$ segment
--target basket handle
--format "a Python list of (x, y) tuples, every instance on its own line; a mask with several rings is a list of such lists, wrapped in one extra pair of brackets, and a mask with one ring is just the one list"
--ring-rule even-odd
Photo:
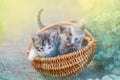
[[(57, 27), (60, 25), (77, 25), (75, 23), (71, 22), (67, 22), (69, 21), (65, 22), (61, 22), (49, 25), (41, 29), (39, 32), (42, 32), (49, 29)], [(84, 32), (92, 39), (94, 39), (94, 38), (91, 33), (87, 30), (85, 28)]]
[(93, 40), (95, 40), (91, 33), (86, 29), (83, 31)]
[(74, 25), (76, 24), (68, 21), (65, 22), (61, 22), (49, 25), (41, 29), (40, 32), (42, 32), (49, 29), (57, 27), (61, 25)]
[(26, 53), (27, 55), (28, 56), (32, 47), (32, 43), (33, 45), (32, 40), (30, 40)]

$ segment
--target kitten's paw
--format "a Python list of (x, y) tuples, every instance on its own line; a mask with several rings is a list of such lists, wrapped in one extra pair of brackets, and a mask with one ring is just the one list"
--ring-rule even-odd
[(33, 51), (35, 50), (31, 50), (29, 55), (28, 58), (29, 61), (33, 61), (35, 58), (36, 56), (37, 58), (37, 54)]
[(34, 57), (30, 56), (29, 55), (28, 59), (30, 62), (34, 60)]

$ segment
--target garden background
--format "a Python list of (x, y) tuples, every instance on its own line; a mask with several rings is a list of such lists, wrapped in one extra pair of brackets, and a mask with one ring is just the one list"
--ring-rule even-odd
[(106, 80), (120, 80), (120, 0), (0, 0), (0, 80), (45, 80), (62, 79), (60, 78), (56, 78), (42, 75), (36, 72), (30, 64), (25, 53), (26, 49), (27, 49), (30, 38), (32, 34), (37, 33), (39, 29), (37, 24), (37, 20), (36, 17), (39, 11), (39, 10), (43, 8), (44, 10), (41, 16), (42, 22), (46, 25), (52, 24), (58, 22), (64, 21), (79, 20), (83, 18), (86, 20), (86, 29), (88, 29), (93, 35), (97, 41), (97, 50), (95, 54), (94, 58), (91, 63), (87, 66), (83, 72), (78, 74), (77, 75), (65, 78), (66, 79), (73, 80), (84, 80), (91, 79), (95, 80), (99, 79)]

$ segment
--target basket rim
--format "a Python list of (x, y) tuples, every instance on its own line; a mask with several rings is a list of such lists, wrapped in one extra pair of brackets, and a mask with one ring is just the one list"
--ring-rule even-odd
[[(77, 24), (69, 21), (65, 21), (67, 22), (60, 22), (52, 24), (49, 25), (41, 29), (40, 30), (38, 33), (45, 31), (52, 28), (58, 27), (60, 25), (75, 25)], [(84, 32), (92, 39), (94, 39), (92, 35), (88, 30), (84, 29)]]
[[(49, 29), (54, 28), (60, 25), (77, 25), (75, 23), (69, 22), (61, 22), (53, 24), (52, 24), (45, 27), (41, 29), (38, 33), (45, 31)], [(92, 43), (95, 42), (97, 41), (93, 38), (93, 37), (91, 33), (86, 29), (83, 31), (86, 33), (88, 37), (83, 38), (87, 41), (87, 45), (85, 46), (87, 46)], [(52, 59), (54, 60), (59, 57), (60, 58), (64, 58), (66, 56), (73, 55), (71, 54), (75, 52), (70, 52), (72, 53), (67, 54), (54, 57), (45, 58), (43, 57), (36, 57), (35, 60), (38, 61), (44, 59), (44, 60), (47, 59), (47, 60)], [(26, 52), (27, 56), (29, 56), (30, 51), (32, 47), (32, 40), (30, 40), (27, 51)], [(82, 49), (84, 49), (83, 47)]]

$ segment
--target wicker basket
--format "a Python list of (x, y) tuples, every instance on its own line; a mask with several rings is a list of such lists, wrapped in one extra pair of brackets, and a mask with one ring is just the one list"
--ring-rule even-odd
[[(87, 36), (84, 39), (87, 44), (86, 43), (85, 47), (80, 50), (67, 54), (55, 57), (47, 58), (43, 58), (37, 57), (34, 59), (35, 60), (31, 62), (32, 65), (37, 71), (47, 75), (54, 76), (60, 76), (58, 77), (68, 76), (76, 73), (77, 72), (81, 72), (84, 68), (92, 59), (94, 55), (94, 53), (96, 49), (96, 41), (90, 33), (85, 29), (86, 30), (84, 30)], [(59, 23), (53, 24), (44, 28), (39, 31), (42, 32), (46, 30), (51, 28), (56, 27), (62, 24), (69, 25), (73, 25), (76, 23), (66, 22), (63, 22)], [(32, 42), (30, 42), (29, 46), (26, 53), (27, 53), (28, 56), (30, 51), (30, 50), (32, 46)]]

